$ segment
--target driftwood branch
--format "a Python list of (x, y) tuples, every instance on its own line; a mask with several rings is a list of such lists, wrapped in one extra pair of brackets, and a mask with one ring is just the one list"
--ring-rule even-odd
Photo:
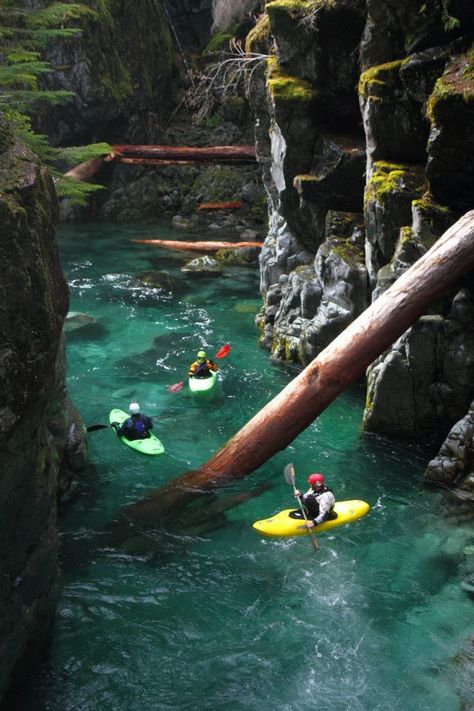
[(152, 240), (140, 239), (135, 239), (130, 242), (174, 250), (185, 251), (212, 252), (216, 252), (222, 249), (261, 248), (264, 243), (258, 242), (238, 242), (236, 243), (230, 242), (198, 241), (194, 242), (174, 240), (166, 240), (156, 239)]
[(166, 513), (189, 498), (252, 472), (279, 451), (285, 448), (350, 384), (365, 373), (367, 367), (410, 327), (436, 301), (459, 283), (460, 278), (474, 269), (474, 210), (459, 219), (432, 247), (362, 314), (350, 325), (271, 401), (262, 409), (210, 459), (197, 470), (189, 472), (169, 482), (145, 501), (137, 503), (124, 511), (124, 515), (135, 520), (150, 520)]

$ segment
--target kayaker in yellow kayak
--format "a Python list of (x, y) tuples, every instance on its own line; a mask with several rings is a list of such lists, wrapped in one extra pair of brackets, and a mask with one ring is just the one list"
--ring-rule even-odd
[(130, 417), (123, 421), (122, 425), (115, 423), (111, 423), (111, 426), (114, 427), (118, 437), (124, 437), (130, 441), (148, 438), (150, 437), (150, 431), (153, 427), (153, 423), (151, 418), (141, 413), (139, 404), (136, 402), (132, 402), (129, 406)]
[(330, 488), (324, 485), (324, 475), (320, 473), (313, 473), (308, 477), (309, 489), (303, 496), (297, 488), (294, 493), (295, 497), (300, 498), (307, 514), (308, 518), (305, 525), (309, 528), (312, 528), (331, 518), (336, 501), (334, 494)]
[(198, 378), (207, 378), (211, 377), (211, 371), (217, 372), (218, 368), (211, 359), (208, 359), (205, 351), (201, 350), (197, 353), (197, 360), (191, 364), (189, 369), (188, 376)]

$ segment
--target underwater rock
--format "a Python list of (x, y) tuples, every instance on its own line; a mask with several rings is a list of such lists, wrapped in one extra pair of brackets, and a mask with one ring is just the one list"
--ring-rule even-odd
[(213, 275), (217, 276), (221, 274), (223, 269), (217, 260), (206, 255), (192, 260), (182, 267), (181, 268), (181, 272), (191, 276), (197, 276), (195, 277)]
[(169, 274), (165, 272), (156, 270), (148, 270), (136, 274), (136, 278), (144, 282), (148, 286), (157, 289), (170, 289), (172, 285), (172, 280)]
[(93, 317), (87, 314), (79, 312), (69, 312), (64, 323), (64, 331), (69, 341), (81, 339), (95, 339), (102, 338), (106, 333), (105, 327)]

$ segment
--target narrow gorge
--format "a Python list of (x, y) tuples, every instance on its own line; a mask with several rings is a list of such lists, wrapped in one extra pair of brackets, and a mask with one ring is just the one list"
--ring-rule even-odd
[[(473, 628), (458, 612), (471, 609), (474, 590), (474, 413), (474, 280), (470, 271), (369, 366), (365, 376), (300, 432), (285, 417), (279, 425), (292, 436), (253, 473), (253, 488), (241, 478), (251, 470), (232, 454), (234, 482), (220, 493), (211, 459), (248, 423), (427, 252), (451, 226), (474, 208), (474, 6), (471, 0), (141, 0), (86, 0), (69, 16), (75, 4), (9, 0), (0, 7), (0, 390), (0, 607), (0, 706), (3, 711), (197, 708), (256, 709), (266, 702), (255, 682), (268, 689), (271, 708), (331, 709), (355, 708), (463, 711), (472, 708)], [(373, 529), (364, 535), (365, 520), (324, 540), (316, 563), (300, 542), (251, 543), (250, 522), (294, 502), (281, 480), (284, 463), (295, 460), (301, 489), (307, 472), (322, 468), (341, 499), (368, 499)], [(91, 422), (106, 422), (108, 410), (138, 399), (145, 404), (166, 444), (166, 464), (150, 465), (127, 457), (109, 432), (86, 433)], [(112, 161), (111, 146), (211, 147), (255, 146), (256, 162)], [(197, 349), (215, 352), (229, 342), (232, 356), (220, 365), (219, 395), (206, 405), (166, 390), (183, 377)], [(87, 200), (61, 193), (61, 175), (71, 168), (64, 157), (49, 159), (35, 136), (46, 136), (52, 149), (104, 144)], [(78, 629), (100, 629), (115, 618), (125, 632), (114, 640), (120, 656), (108, 661), (105, 640), (87, 657)], [(167, 253), (154, 241), (236, 244), (236, 250)], [(198, 471), (201, 496), (188, 502), (181, 475)], [(405, 646), (415, 666), (405, 687), (398, 677)], [(46, 33), (39, 51), (21, 43), (32, 27)], [(391, 658), (384, 673), (370, 669), (378, 647)], [(293, 653), (288, 686), (282, 682), (287, 642)], [(330, 619), (331, 633), (313, 627), (312, 610), (319, 620)], [(235, 638), (226, 632), (233, 603), (237, 612)], [(166, 490), (180, 492), (165, 518)], [(46, 65), (32, 78), (24, 68), (41, 60)], [(298, 626), (305, 644), (316, 643), (307, 657), (299, 648)], [(328, 688), (316, 679), (320, 657)], [(421, 517), (419, 547), (406, 541), (416, 539), (417, 515)], [(335, 640), (347, 630), (347, 649)], [(129, 565), (144, 594), (130, 580)], [(321, 574), (327, 598), (315, 582)], [(147, 668), (134, 669), (133, 655)], [(173, 636), (183, 623), (183, 639)]]

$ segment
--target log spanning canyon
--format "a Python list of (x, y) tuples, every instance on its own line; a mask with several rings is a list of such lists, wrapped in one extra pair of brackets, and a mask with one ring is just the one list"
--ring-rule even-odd
[(349, 385), (364, 374), (368, 366), (393, 343), (436, 301), (459, 283), (459, 279), (474, 269), (474, 211), (470, 211), (461, 218), (413, 265), (336, 338), (295, 378), (272, 400), (262, 409), (214, 455), (197, 470), (190, 471), (174, 479), (142, 501), (128, 507), (121, 512), (121, 516), (134, 522), (151, 525), (191, 499), (252, 472), (278, 452), (284, 449)]
[(64, 176), (78, 180), (89, 180), (101, 170), (106, 163), (162, 165), (183, 165), (204, 163), (233, 164), (255, 164), (257, 160), (255, 146), (251, 145), (220, 146), (204, 147), (176, 146), (151, 145), (112, 145), (110, 153), (98, 158), (94, 158), (84, 162), (68, 171)]

